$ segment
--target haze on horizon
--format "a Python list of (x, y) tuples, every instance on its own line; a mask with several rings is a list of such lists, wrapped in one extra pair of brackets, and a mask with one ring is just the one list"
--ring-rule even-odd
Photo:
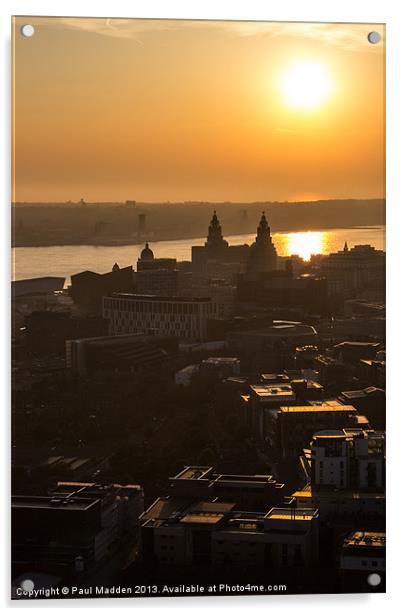
[[(384, 44), (369, 45), (366, 34), (373, 28), (385, 36), (385, 27), (360, 24), (299, 24), (295, 23), (146, 20), (14, 17), (14, 172), (13, 201), (40, 202), (78, 201), (82, 196), (87, 202), (135, 200), (139, 202), (183, 201), (237, 202), (380, 198), (385, 196), (384, 149)], [(29, 40), (19, 35), (20, 25), (31, 22), (37, 30)]]

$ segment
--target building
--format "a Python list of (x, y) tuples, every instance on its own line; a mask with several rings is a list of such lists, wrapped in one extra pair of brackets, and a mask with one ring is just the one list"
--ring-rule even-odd
[(302, 404), (307, 404), (314, 400), (320, 400), (323, 396), (323, 387), (317, 382), (307, 379), (291, 379), (285, 375), (277, 375), (285, 378), (276, 382), (270, 378), (268, 383), (266, 377), (276, 375), (262, 375), (262, 383), (249, 385), (247, 394), (242, 396), (246, 424), (256, 438), (260, 440), (269, 439), (272, 444), (276, 442), (277, 434), (277, 422), (279, 409), (283, 406)]
[(12, 298), (14, 299), (25, 296), (43, 294), (53, 293), (57, 291), (61, 291), (63, 289), (65, 282), (65, 278), (61, 277), (42, 277), (36, 278), (12, 281)]
[(383, 581), (386, 564), (385, 554), (386, 546), (386, 536), (384, 532), (363, 531), (359, 530), (351, 533), (345, 538), (342, 544), (340, 555), (339, 565), (343, 578), (343, 585), (345, 589), (353, 585), (356, 589), (356, 582), (360, 580), (366, 587), (366, 591), (370, 589), (368, 582), (368, 574), (372, 572), (381, 574), (380, 580)]
[(189, 365), (183, 368), (175, 373), (175, 384), (185, 386), (183, 387), (188, 387), (191, 383), (194, 374), (198, 373), (199, 369), (198, 363), (193, 365)]
[(116, 262), (111, 271), (104, 274), (88, 271), (78, 273), (71, 276), (71, 285), (69, 289), (70, 296), (77, 305), (84, 309), (96, 312), (101, 314), (102, 308), (102, 297), (109, 294), (117, 292), (134, 292), (134, 275), (132, 266), (120, 268)]
[(84, 579), (96, 569), (99, 576), (103, 568), (109, 571), (121, 567), (137, 537), (137, 521), (143, 510), (143, 491), (139, 485), (102, 485), (91, 483), (59, 482), (56, 489), (49, 496), (12, 496), (12, 558), (14, 577), (27, 570), (55, 575), (65, 580)]
[(192, 501), (167, 497), (158, 499), (140, 517), (141, 531), (140, 550), (144, 560), (156, 562), (162, 565), (205, 565), (221, 565), (271, 567), (299, 567), (316, 564), (318, 558), (318, 510), (307, 509), (293, 510), (282, 508), (272, 508), (266, 513), (254, 513), (235, 511), (233, 503), (223, 502)]
[(267, 352), (271, 348), (277, 349), (283, 347), (295, 349), (300, 344), (317, 342), (318, 338), (316, 330), (312, 326), (303, 324), (299, 322), (290, 321), (274, 320), (270, 326), (256, 329), (233, 331), (229, 332), (227, 338), (229, 346), (235, 350), (242, 352), (253, 354), (263, 351)]
[(137, 271), (135, 276), (137, 293), (142, 294), (170, 296), (175, 296), (179, 294), (179, 274), (176, 259), (172, 258), (155, 258), (153, 252), (150, 248), (147, 242), (137, 262)]
[(325, 355), (319, 354), (313, 358), (313, 367), (318, 373), (318, 381), (327, 387), (338, 385), (342, 386), (352, 380), (352, 370), (339, 359)]
[(333, 349), (335, 357), (345, 364), (357, 365), (361, 359), (371, 359), (375, 358), (377, 353), (380, 352), (383, 346), (380, 342), (376, 342), (345, 341), (334, 346)]
[(293, 458), (301, 455), (304, 447), (308, 444), (315, 433), (321, 430), (332, 429), (341, 429), (345, 427), (356, 428), (354, 427), (369, 428), (367, 418), (358, 415), (356, 408), (351, 405), (344, 405), (336, 400), (307, 406), (281, 406), (277, 414), (277, 441), (283, 458)]
[(204, 341), (207, 336), (207, 321), (215, 315), (215, 306), (210, 298), (191, 298), (151, 295), (128, 294), (120, 293), (103, 298), (103, 317), (109, 320), (109, 335), (141, 333), (146, 334), (152, 334), (164, 337), (172, 336), (182, 340), (197, 341)]
[(341, 430), (325, 430), (314, 434), (308, 452), (311, 456), (311, 484), (313, 488), (329, 488), (367, 490), (379, 491), (385, 487), (385, 433), (371, 430), (348, 428)]
[(336, 253), (332, 253), (328, 255), (320, 255), (318, 263), (320, 270), (325, 277), (341, 281), (343, 284), (346, 296), (353, 297), (357, 291), (370, 287), (383, 287), (385, 283), (385, 252), (374, 248), (368, 245), (356, 245), (350, 250), (345, 243), (344, 249)]
[(262, 214), (257, 230), (257, 234), (254, 243), (251, 245), (247, 261), (247, 272), (269, 272), (277, 269), (277, 254), (272, 239), (269, 225), (264, 212)]
[(169, 493), (172, 497), (205, 500), (213, 500), (217, 499), (222, 502), (230, 500), (233, 504), (233, 509), (240, 509), (244, 511), (264, 511), (269, 507), (275, 505), (283, 499), (284, 484), (278, 482), (270, 475), (236, 475), (216, 473), (213, 467), (203, 466), (187, 466), (174, 477), (169, 478)]
[(286, 272), (275, 271), (269, 272), (248, 271), (247, 273), (238, 275), (237, 296), (239, 301), (259, 305), (272, 310), (282, 309), (291, 312), (297, 311), (302, 314), (306, 313), (323, 315), (328, 313), (328, 303), (327, 282), (325, 278), (306, 274), (298, 277), (289, 276)]
[(209, 226), (207, 239), (204, 246), (192, 246), (192, 268), (193, 276), (200, 279), (222, 278), (228, 281), (233, 282), (237, 273), (245, 270), (249, 249), (248, 245), (229, 246), (228, 242), (223, 238), (221, 226), (215, 210)]
[(66, 366), (75, 373), (82, 375), (96, 371), (131, 372), (146, 368), (158, 369), (177, 353), (177, 340), (173, 338), (160, 338), (153, 336), (146, 336), (139, 334), (121, 335), (86, 338), (66, 341)]
[(30, 314), (25, 316), (25, 343), (30, 350), (37, 352), (51, 352), (64, 353), (66, 341), (73, 338), (96, 336), (101, 336), (107, 333), (107, 322), (101, 316), (80, 316), (72, 315), (71, 312), (63, 310), (35, 310)]
[(210, 357), (201, 361), (199, 366), (201, 374), (213, 376), (220, 379), (240, 374), (240, 360), (236, 357)]
[(332, 521), (342, 527), (346, 530), (350, 529), (351, 525), (360, 523), (364, 520), (364, 524), (372, 524), (377, 527), (383, 525), (385, 520), (385, 496), (382, 490), (377, 492), (364, 490), (348, 489), (327, 489), (323, 488), (317, 489), (312, 488), (311, 485), (307, 485), (301, 490), (295, 491), (292, 495), (293, 504), (297, 507), (318, 508), (321, 522), (327, 522)]
[(363, 389), (344, 391), (338, 397), (342, 404), (353, 404), (360, 414), (363, 414), (367, 416), (373, 428), (380, 430), (385, 430), (386, 408), (386, 395), (385, 390), (374, 386), (370, 386)]
[(377, 359), (360, 359), (358, 366), (358, 377), (362, 383), (384, 389), (386, 380), (386, 363), (385, 358), (381, 360)]

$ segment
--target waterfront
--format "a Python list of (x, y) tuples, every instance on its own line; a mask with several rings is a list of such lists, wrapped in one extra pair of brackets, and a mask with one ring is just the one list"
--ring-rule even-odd
[[(68, 283), (70, 275), (85, 270), (89, 270), (101, 273), (108, 272), (116, 261), (120, 267), (131, 265), (135, 266), (144, 244), (131, 244), (119, 246), (72, 245), (37, 247), (20, 247), (12, 249), (12, 259), (13, 265), (12, 278), (16, 280), (46, 276), (61, 276), (66, 278)], [(349, 247), (360, 244), (369, 244), (378, 249), (385, 249), (385, 226), (372, 226), (289, 233), (273, 233), (273, 239), (279, 256), (297, 254), (308, 261), (312, 254), (328, 254), (342, 249), (346, 240)], [(173, 257), (180, 261), (191, 259), (191, 246), (204, 244), (206, 238), (150, 242), (156, 257)], [(229, 236), (225, 238), (231, 244), (251, 244), (255, 238), (255, 233), (250, 234)]]

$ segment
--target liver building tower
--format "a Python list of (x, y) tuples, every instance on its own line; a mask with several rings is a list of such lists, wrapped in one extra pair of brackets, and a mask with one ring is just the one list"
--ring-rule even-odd
[(269, 226), (264, 212), (262, 212), (262, 216), (257, 229), (257, 233), (255, 241), (250, 247), (247, 262), (247, 272), (265, 272), (275, 270), (277, 266), (277, 254), (274, 244), (273, 244)]

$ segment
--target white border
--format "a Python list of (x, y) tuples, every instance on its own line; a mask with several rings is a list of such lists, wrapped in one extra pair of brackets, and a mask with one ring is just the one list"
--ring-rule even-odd
[[(86, 611), (100, 608), (146, 610), (163, 610), (166, 614), (188, 609), (197, 614), (212, 609), (240, 613), (249, 607), (261, 613), (280, 608), (283, 614), (309, 614), (323, 610), (329, 615), (348, 609), (369, 615), (378, 616), (378, 610), (391, 608), (390, 602), (397, 606), (400, 551), (400, 519), (398, 508), (400, 461), (397, 457), (400, 444), (402, 410), (398, 394), (399, 354), (401, 336), (400, 317), (402, 313), (401, 292), (401, 240), (402, 112), (401, 66), (402, 62), (402, 18), (399, 0), (338, 0), (331, 2), (320, 0), (282, 0), (278, 2), (267, 0), (248, 0), (241, 2), (221, 0), (186, 1), (182, 0), (112, 1), (60, 0), (56, 3), (51, 0), (3, 0), (0, 6), (2, 47), (4, 53), (1, 65), (1, 104), (5, 111), (2, 115), (2, 164), (0, 168), (3, 189), (2, 210), (2, 250), (1, 254), (3, 290), (0, 303), (2, 335), (0, 376), (2, 380), (3, 403), (2, 407), (4, 455), (1, 466), (3, 471), (2, 528), (4, 534), (2, 543), (1, 597), (6, 606), (19, 610), (25, 609), (62, 608)], [(388, 460), (387, 465), (388, 486), (387, 503), (387, 589), (387, 595), (326, 595), (283, 597), (275, 596), (253, 597), (120, 600), (22, 602), (9, 603), (9, 549), (5, 547), (9, 541), (9, 380), (10, 374), (8, 345), (10, 326), (9, 311), (10, 231), (10, 110), (10, 19), (11, 15), (35, 15), (179, 18), (236, 19), (261, 19), (273, 21), (306, 21), (386, 23), (387, 29), (387, 291), (388, 416), (387, 421)]]

